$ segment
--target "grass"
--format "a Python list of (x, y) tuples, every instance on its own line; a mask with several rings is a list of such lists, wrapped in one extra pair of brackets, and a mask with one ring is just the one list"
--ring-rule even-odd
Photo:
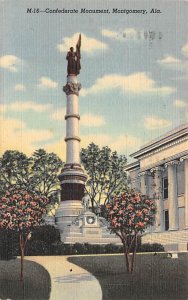
[(20, 259), (13, 259), (8, 261), (0, 261), (0, 299), (4, 299), (19, 300), (23, 299), (26, 300), (35, 300), (39, 299), (42, 300), (46, 300), (50, 298), (50, 294), (51, 282), (49, 273), (41, 266), (37, 263), (28, 261), (24, 261), (24, 280), (22, 283), (20, 280)]
[(103, 299), (114, 300), (142, 300), (188, 300), (188, 253), (180, 253), (178, 259), (167, 258), (167, 253), (163, 254), (158, 254), (155, 256), (152, 254), (137, 254), (136, 259), (136, 264), (134, 272), (132, 274), (128, 274), (125, 268), (124, 257), (121, 255), (91, 256), (69, 257), (69, 261), (87, 270), (97, 278), (101, 286), (103, 295)]

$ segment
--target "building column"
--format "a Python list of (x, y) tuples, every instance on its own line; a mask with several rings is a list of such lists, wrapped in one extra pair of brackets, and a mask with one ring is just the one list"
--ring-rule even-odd
[(184, 160), (184, 173), (185, 177), (184, 190), (184, 195), (185, 211), (185, 229), (188, 229), (188, 154), (187, 156), (181, 157), (180, 160), (182, 163)]
[(144, 171), (139, 173), (139, 177), (141, 178), (141, 193), (144, 195), (149, 196), (149, 175), (151, 175), (149, 171)]
[(176, 160), (166, 163), (164, 166), (168, 168), (168, 194), (169, 212), (169, 230), (178, 230), (179, 225), (178, 206), (177, 184), (177, 167), (178, 161), (174, 161)]
[(156, 226), (155, 230), (156, 232), (160, 232), (164, 231), (164, 205), (162, 193), (162, 173), (164, 170), (165, 169), (159, 166), (158, 166), (156, 167), (151, 169), (151, 173), (155, 174), (154, 175), (154, 185), (155, 185), (154, 189), (154, 193), (153, 197), (154, 197), (157, 208), (156, 217), (155, 227)]

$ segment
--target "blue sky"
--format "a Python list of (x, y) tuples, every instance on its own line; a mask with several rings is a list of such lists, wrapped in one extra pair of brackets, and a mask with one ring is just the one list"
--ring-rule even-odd
[[(127, 155), (137, 150), (140, 146), (179, 125), (186, 122), (188, 105), (187, 96), (188, 63), (187, 14), (188, 5), (186, 1), (103, 1), (47, 1), (15, 1), (6, 0), (0, 2), (1, 10), (0, 38), (2, 42), (0, 58), (1, 96), (0, 110), (1, 130), (1, 154), (7, 149), (16, 149), (24, 152), (29, 155), (36, 149), (41, 148), (57, 153), (61, 158), (65, 159), (65, 121), (64, 121), (66, 98), (61, 87), (66, 84), (66, 52), (70, 46), (75, 45), (79, 32), (82, 32), (82, 46), (81, 73), (78, 78), (83, 87), (80, 96), (80, 112), (81, 116), (80, 131), (82, 142), (81, 146), (85, 147), (92, 141), (102, 146), (107, 145), (120, 154)], [(27, 13), (27, 8), (38, 8), (44, 12), (46, 8), (55, 9), (78, 9), (79, 14), (45, 13)], [(132, 10), (147, 9), (147, 14), (120, 14), (112, 13), (113, 8)], [(93, 9), (109, 9), (111, 13), (107, 14), (80, 14), (80, 8)], [(162, 13), (156, 14), (150, 13), (152, 8), (160, 9)]]

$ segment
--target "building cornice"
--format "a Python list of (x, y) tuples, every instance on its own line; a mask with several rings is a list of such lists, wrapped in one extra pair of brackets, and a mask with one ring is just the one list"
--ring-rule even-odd
[(136, 159), (144, 158), (159, 152), (174, 145), (178, 144), (188, 139), (188, 125), (183, 125), (179, 130), (177, 129), (176, 131), (174, 130), (169, 133), (169, 135), (167, 134), (161, 138), (153, 142), (146, 145), (136, 152), (132, 153), (130, 156)]
[(177, 154), (169, 157), (165, 159), (160, 160), (156, 163), (155, 164), (151, 164), (144, 168), (142, 168), (141, 172), (144, 171), (153, 169), (157, 167), (164, 167), (165, 165), (166, 164), (172, 161), (179, 160), (180, 164), (187, 156), (188, 158), (188, 151), (184, 151), (182, 152)]
[(137, 161), (129, 164), (125, 167), (125, 171), (132, 171), (140, 168), (140, 163)]

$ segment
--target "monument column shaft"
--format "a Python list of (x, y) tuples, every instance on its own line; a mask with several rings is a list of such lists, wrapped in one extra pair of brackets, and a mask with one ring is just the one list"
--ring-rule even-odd
[[(67, 96), (67, 107), (65, 119), (66, 119), (66, 139), (65, 137), (66, 145), (66, 163), (69, 164), (80, 164), (80, 148), (79, 127), (79, 122), (80, 118), (79, 113), (79, 102), (78, 95), (75, 94), (70, 92)], [(78, 85), (77, 78), (77, 76), (73, 75), (71, 76), (67, 76), (67, 84), (71, 83), (72, 87), (73, 87)]]
[(65, 139), (66, 145), (66, 164), (65, 164), (61, 174), (59, 175), (59, 179), (61, 183), (61, 203), (56, 213), (56, 223), (59, 229), (65, 232), (69, 227), (75, 219), (83, 210), (82, 199), (84, 195), (85, 183), (87, 177), (84, 173), (84, 171), (80, 164), (80, 149), (79, 126), (79, 122), (80, 118), (79, 113), (79, 91), (82, 85), (77, 82), (77, 76), (73, 74), (67, 76), (67, 82), (63, 89), (66, 95), (66, 104), (67, 104), (65, 117), (66, 123), (66, 135)]

